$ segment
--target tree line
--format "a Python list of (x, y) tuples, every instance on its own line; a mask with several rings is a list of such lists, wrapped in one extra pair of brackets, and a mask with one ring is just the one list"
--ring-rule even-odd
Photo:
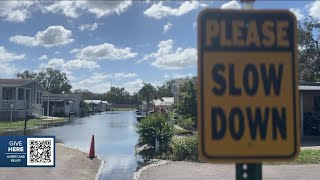
[(152, 100), (163, 97), (173, 97), (172, 91), (174, 80), (170, 80), (166, 81), (162, 86), (155, 87), (149, 83), (144, 83), (144, 85), (139, 92), (131, 94), (122, 87), (113, 87), (108, 91), (104, 93), (95, 93), (90, 91), (86, 89), (79, 89), (71, 90), (72, 86), (69, 81), (66, 74), (57, 69), (47, 68), (46, 70), (39, 72), (35, 72), (28, 70), (16, 74), (16, 77), (22, 79), (31, 79), (36, 80), (49, 92), (55, 94), (59, 94), (63, 93), (68, 94), (73, 93), (77, 94), (81, 94), (83, 99), (93, 100), (94, 99), (106, 101), (110, 103), (117, 104), (134, 104), (141, 103), (142, 100), (146, 101), (148, 105)]

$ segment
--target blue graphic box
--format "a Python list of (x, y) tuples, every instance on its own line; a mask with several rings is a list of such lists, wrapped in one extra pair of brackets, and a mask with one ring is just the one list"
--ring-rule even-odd
[(55, 136), (0, 136), (0, 167), (55, 167)]

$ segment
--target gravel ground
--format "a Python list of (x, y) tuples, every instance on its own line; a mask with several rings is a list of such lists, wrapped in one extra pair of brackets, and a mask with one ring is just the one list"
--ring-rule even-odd
[(100, 159), (96, 158), (92, 160), (89, 159), (84, 152), (71, 148), (66, 147), (60, 144), (56, 144), (56, 161), (55, 163), (56, 167), (40, 168), (42, 167), (36, 168), (0, 168), (0, 180), (61, 180), (67, 179), (84, 180), (90, 180), (95, 178), (98, 173), (100, 166), (102, 162)]
[[(235, 180), (235, 165), (225, 164), (209, 164), (203, 163), (181, 162), (170, 162), (163, 165), (150, 167), (142, 171), (139, 176), (138, 180), (182, 180), (213, 180), (211, 179), (220, 180)], [(320, 176), (320, 165), (273, 165), (271, 166), (263, 166), (263, 179), (299, 180), (318, 180)]]

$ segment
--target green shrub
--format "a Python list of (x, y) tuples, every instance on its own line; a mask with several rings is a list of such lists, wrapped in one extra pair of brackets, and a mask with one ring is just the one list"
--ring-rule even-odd
[(193, 119), (191, 118), (180, 118), (182, 117), (178, 118), (177, 123), (179, 126), (183, 128), (188, 130), (192, 129), (192, 126), (193, 128), (195, 124), (194, 123)]
[(168, 155), (169, 159), (176, 161), (188, 160), (191, 161), (199, 161), (198, 148), (198, 140), (197, 135), (192, 135), (194, 136), (189, 136), (182, 138), (178, 138), (174, 140), (170, 143), (170, 153), (165, 153)]
[(169, 142), (170, 142), (174, 134), (173, 126), (168, 120), (167, 116), (160, 114), (156, 113), (148, 116), (146, 118), (142, 119), (140, 123), (139, 122), (138, 127), (137, 133), (138, 133), (140, 138), (140, 142), (143, 144), (148, 144), (152, 146), (153, 147), (155, 147), (155, 140), (158, 139), (159, 143), (159, 152), (162, 152), (167, 150)]

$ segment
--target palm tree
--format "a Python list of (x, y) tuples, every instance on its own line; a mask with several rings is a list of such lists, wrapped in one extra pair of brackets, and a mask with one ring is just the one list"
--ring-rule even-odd
[(146, 101), (147, 105), (147, 113), (149, 109), (149, 104), (151, 100), (156, 97), (156, 89), (149, 83), (144, 83), (144, 86), (140, 89), (139, 94), (141, 98), (142, 99)]

